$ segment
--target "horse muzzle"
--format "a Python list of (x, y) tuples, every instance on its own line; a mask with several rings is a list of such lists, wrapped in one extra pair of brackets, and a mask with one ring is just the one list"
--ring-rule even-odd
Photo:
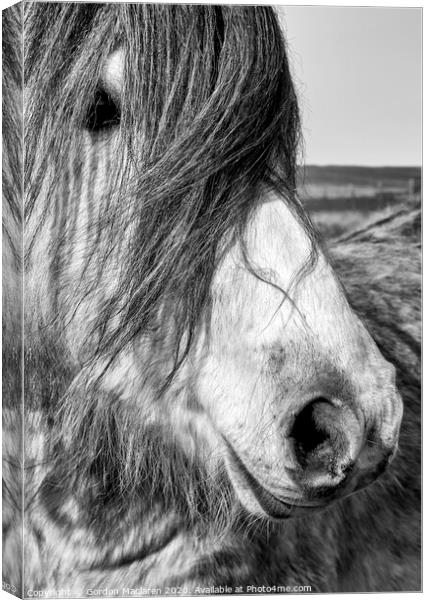
[(389, 415), (389, 423), (379, 422), (381, 417), (369, 424), (352, 408), (340, 402), (333, 402), (322, 398), (318, 398), (308, 403), (297, 416), (289, 435), (289, 446), (294, 454), (295, 464), (294, 478), (305, 499), (327, 502), (342, 497), (367, 486), (378, 478), (386, 469), (394, 457), (398, 446), (398, 435), (402, 414), (402, 403), (397, 393), (392, 401), (395, 407), (394, 416)]
[(297, 415), (285, 439), (284, 449), (295, 466), (284, 471), (283, 486), (277, 468), (274, 485), (268, 478), (244, 463), (235, 449), (223, 438), (228, 450), (228, 466), (231, 478), (243, 502), (251, 512), (255, 510), (255, 503), (270, 519), (285, 519), (318, 510), (373, 483), (387, 468), (395, 456), (398, 443), (398, 433), (402, 412), (401, 400), (397, 394), (393, 400), (395, 408), (394, 417), (391, 422), (376, 425), (367, 423), (351, 408), (343, 403), (320, 398), (310, 401)]

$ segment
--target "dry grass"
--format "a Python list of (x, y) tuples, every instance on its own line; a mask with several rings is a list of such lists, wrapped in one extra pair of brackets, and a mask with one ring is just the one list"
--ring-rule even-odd
[[(341, 236), (346, 233), (354, 230), (363, 228), (380, 219), (393, 214), (397, 209), (397, 205), (391, 205), (382, 209), (376, 210), (342, 210), (338, 211), (326, 210), (320, 210), (310, 211), (310, 215), (313, 223), (321, 234), (325, 241), (329, 242)], [(416, 198), (411, 202), (404, 202), (399, 204), (408, 206), (409, 210), (419, 205), (420, 199)]]
[(327, 241), (340, 236), (347, 232), (360, 227), (374, 218), (379, 215), (378, 211), (373, 212), (349, 210), (350, 211), (312, 211), (311, 218), (315, 226), (321, 234)]

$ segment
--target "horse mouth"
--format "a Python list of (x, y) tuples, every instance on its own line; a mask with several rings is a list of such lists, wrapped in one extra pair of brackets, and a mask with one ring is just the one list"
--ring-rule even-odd
[(279, 498), (266, 489), (255, 477), (248, 469), (230, 443), (224, 438), (223, 438), (228, 450), (228, 465), (232, 483), (236, 487), (236, 479), (239, 479), (241, 485), (239, 487), (250, 493), (257, 501), (263, 511), (270, 519), (277, 520), (281, 520), (302, 515), (320, 510), (330, 504), (330, 500), (310, 500), (306, 501), (298, 499), (283, 498)]
[[(371, 485), (384, 473), (394, 456), (393, 452), (387, 453), (377, 465), (376, 469), (367, 469), (355, 467), (350, 477), (346, 477), (342, 482), (331, 488), (322, 487), (317, 489), (315, 498), (313, 493), (303, 488), (301, 497), (279, 497), (270, 491), (253, 475), (230, 443), (223, 437), (224, 442), (228, 451), (227, 463), (230, 478), (239, 498), (253, 496), (266, 516), (274, 520), (280, 520), (303, 515), (325, 508), (335, 502)], [(303, 497), (307, 491), (307, 498)]]

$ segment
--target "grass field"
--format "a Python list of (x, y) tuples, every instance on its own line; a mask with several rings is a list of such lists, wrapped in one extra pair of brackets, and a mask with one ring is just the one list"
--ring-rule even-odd
[(330, 240), (339, 237), (345, 233), (361, 227), (367, 222), (383, 212), (381, 211), (374, 211), (369, 213), (365, 211), (350, 210), (348, 211), (322, 211), (310, 212), (311, 219), (315, 226), (325, 239)]

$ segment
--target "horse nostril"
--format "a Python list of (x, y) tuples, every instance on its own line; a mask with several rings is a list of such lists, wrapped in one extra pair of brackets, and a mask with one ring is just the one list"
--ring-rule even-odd
[(320, 398), (308, 403), (297, 416), (291, 432), (291, 437), (294, 441), (296, 457), (301, 467), (306, 468), (311, 459), (315, 455), (331, 446), (331, 433), (323, 423), (316, 416), (323, 404), (329, 405), (328, 401), (322, 398)]
[(325, 398), (316, 398), (306, 405), (297, 416), (290, 434), (294, 447), (296, 461), (303, 471), (303, 480), (307, 486), (319, 487), (338, 485), (352, 469), (361, 441), (361, 431), (356, 417), (349, 408), (342, 406), (336, 406)]

